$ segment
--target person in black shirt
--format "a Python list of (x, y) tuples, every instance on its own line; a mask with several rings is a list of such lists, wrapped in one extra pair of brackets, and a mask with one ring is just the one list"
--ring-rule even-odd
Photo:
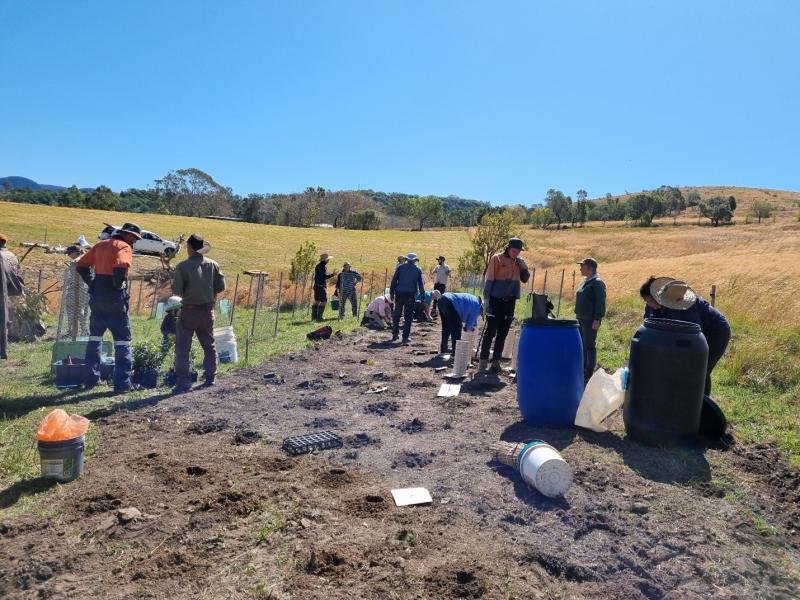
[(319, 262), (315, 267), (313, 284), (314, 298), (312, 306), (312, 319), (321, 323), (327, 300), (327, 280), (336, 276), (337, 272), (334, 270), (331, 274), (327, 273), (327, 263), (333, 257), (325, 253), (321, 253)]

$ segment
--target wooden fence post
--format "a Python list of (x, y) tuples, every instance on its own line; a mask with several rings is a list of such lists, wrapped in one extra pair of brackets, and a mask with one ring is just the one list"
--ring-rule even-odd
[(573, 270), (572, 275), (572, 295), (573, 301), (575, 298), (575, 290), (576, 276), (576, 272), (577, 271)]
[(716, 295), (717, 297), (716, 289), (716, 285), (712, 285), (711, 288), (710, 296), (711, 300), (711, 306), (715, 307), (716, 303)]
[(234, 314), (237, 301), (237, 296), (240, 278), (240, 274), (237, 273), (232, 301), (230, 311), (229, 326), (233, 326), (234, 320)]
[(280, 272), (279, 280), (277, 297), (276, 312), (275, 322), (274, 326), (273, 335), (273, 339), (277, 337), (277, 333), (280, 311), (281, 295), (282, 291), (282, 287), (283, 271)]
[(558, 301), (556, 313), (556, 317), (559, 317), (560, 313), (561, 298), (562, 298), (563, 291), (563, 287), (565, 271), (566, 270), (562, 269), (559, 291)]
[(136, 313), (138, 316), (141, 312), (141, 307), (142, 293), (145, 281), (143, 280), (145, 279), (140, 279), (140, 284), (137, 297)]

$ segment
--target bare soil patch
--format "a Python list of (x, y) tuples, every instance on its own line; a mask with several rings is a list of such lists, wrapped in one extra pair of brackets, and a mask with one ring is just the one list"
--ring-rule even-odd
[[(367, 332), (356, 342), (332, 339), (313, 351), (279, 359), (220, 381), (217, 388), (180, 395), (134, 412), (121, 412), (96, 420), (100, 440), (81, 480), (61, 486), (39, 513), (11, 518), (0, 524), (0, 590), (9, 598), (618, 598), (797, 598), (800, 581), (799, 474), (770, 446), (734, 446), (730, 451), (702, 448), (649, 449), (625, 438), (618, 418), (611, 433), (534, 429), (520, 422), (513, 382), (506, 377), (467, 382), (458, 401), (435, 398), (442, 377), (431, 365), (416, 366), (414, 351), (435, 349), (434, 328), (420, 324), (413, 335), (420, 347), (383, 344), (387, 333)], [(512, 469), (491, 461), (487, 448), (492, 441), (543, 438), (560, 450), (574, 470), (574, 483), (564, 499), (549, 500), (524, 484)], [(284, 436), (333, 429), (343, 438), (344, 448), (291, 458), (279, 449)], [(397, 508), (391, 498), (391, 488), (426, 486), (434, 498), (432, 506)], [(376, 384), (389, 386), (390, 396), (363, 393)]]

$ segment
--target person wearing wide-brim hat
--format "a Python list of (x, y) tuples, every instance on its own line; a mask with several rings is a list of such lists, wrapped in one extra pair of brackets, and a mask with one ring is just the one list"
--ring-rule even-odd
[(314, 299), (312, 305), (312, 320), (319, 322), (323, 321), (323, 315), (328, 298), (327, 293), (327, 281), (337, 275), (337, 270), (327, 274), (327, 263), (334, 257), (326, 253), (321, 253), (319, 263), (315, 266), (313, 283)]
[(402, 342), (407, 345), (410, 341), (410, 335), (414, 314), (414, 306), (417, 293), (425, 293), (422, 271), (416, 263), (418, 259), (416, 253), (410, 252), (406, 256), (406, 262), (397, 267), (392, 278), (390, 288), (390, 297), (395, 302), (393, 316), (392, 341), (397, 341), (399, 337), (399, 323), (402, 315), (404, 320)]
[(668, 277), (651, 277), (640, 286), (640, 295), (646, 304), (644, 318), (663, 318), (691, 322), (699, 325), (709, 347), (708, 361), (706, 371), (705, 394), (711, 396), (711, 373), (727, 349), (732, 333), (730, 325), (725, 316), (701, 297), (684, 281)]
[(193, 339), (196, 336), (203, 350), (204, 387), (214, 386), (218, 359), (214, 335), (214, 313), (217, 296), (224, 291), (226, 287), (224, 275), (221, 270), (219, 264), (205, 256), (210, 250), (211, 246), (204, 238), (197, 234), (193, 234), (187, 239), (186, 246), (188, 258), (177, 265), (173, 276), (171, 305), (175, 304), (175, 297), (180, 297), (180, 312), (177, 319), (174, 368), (176, 378), (174, 392), (181, 393), (190, 390), (192, 386), (190, 356)]
[(575, 300), (575, 313), (583, 344), (584, 379), (586, 383), (594, 372), (596, 367), (596, 338), (606, 311), (606, 286), (597, 272), (598, 264), (594, 258), (588, 257), (577, 263), (580, 267), (580, 272), (584, 279), (576, 291)]
[(100, 382), (100, 349), (105, 331), (110, 329), (114, 341), (115, 353), (115, 363), (113, 379), (114, 391), (120, 394), (131, 389), (132, 354), (131, 349), (132, 336), (128, 308), (128, 275), (133, 263), (133, 246), (141, 237), (141, 230), (137, 224), (128, 222), (112, 233), (110, 237), (96, 244), (76, 262), (76, 270), (89, 287), (90, 305), (89, 340), (86, 347), (84, 363), (85, 367), (84, 386), (91, 389)]
[(338, 276), (336, 282), (336, 292), (339, 297), (339, 319), (343, 319), (346, 301), (350, 300), (352, 308), (352, 313), (354, 317), (358, 317), (358, 300), (356, 290), (358, 283), (362, 281), (362, 277), (357, 271), (353, 270), (350, 262), (345, 262), (342, 267), (342, 271)]
[(489, 364), (489, 356), (493, 340), (494, 344), (492, 358), (491, 371), (496, 374), (501, 372), (500, 364), (507, 335), (514, 317), (516, 301), (520, 297), (521, 285), (529, 280), (530, 274), (527, 264), (520, 256), (525, 244), (518, 238), (510, 238), (507, 243), (503, 252), (492, 256), (486, 270), (483, 294), (486, 313), (486, 325), (480, 351), (479, 372), (485, 372)]

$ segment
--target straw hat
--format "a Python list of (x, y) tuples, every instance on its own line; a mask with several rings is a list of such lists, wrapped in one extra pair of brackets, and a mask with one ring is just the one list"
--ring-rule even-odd
[(696, 293), (690, 288), (686, 282), (674, 280), (664, 285), (654, 296), (655, 301), (668, 308), (678, 310), (685, 310), (693, 306), (697, 299)]
[(656, 277), (650, 285), (650, 296), (654, 298), (659, 290), (665, 286), (666, 284), (676, 280), (672, 277)]

